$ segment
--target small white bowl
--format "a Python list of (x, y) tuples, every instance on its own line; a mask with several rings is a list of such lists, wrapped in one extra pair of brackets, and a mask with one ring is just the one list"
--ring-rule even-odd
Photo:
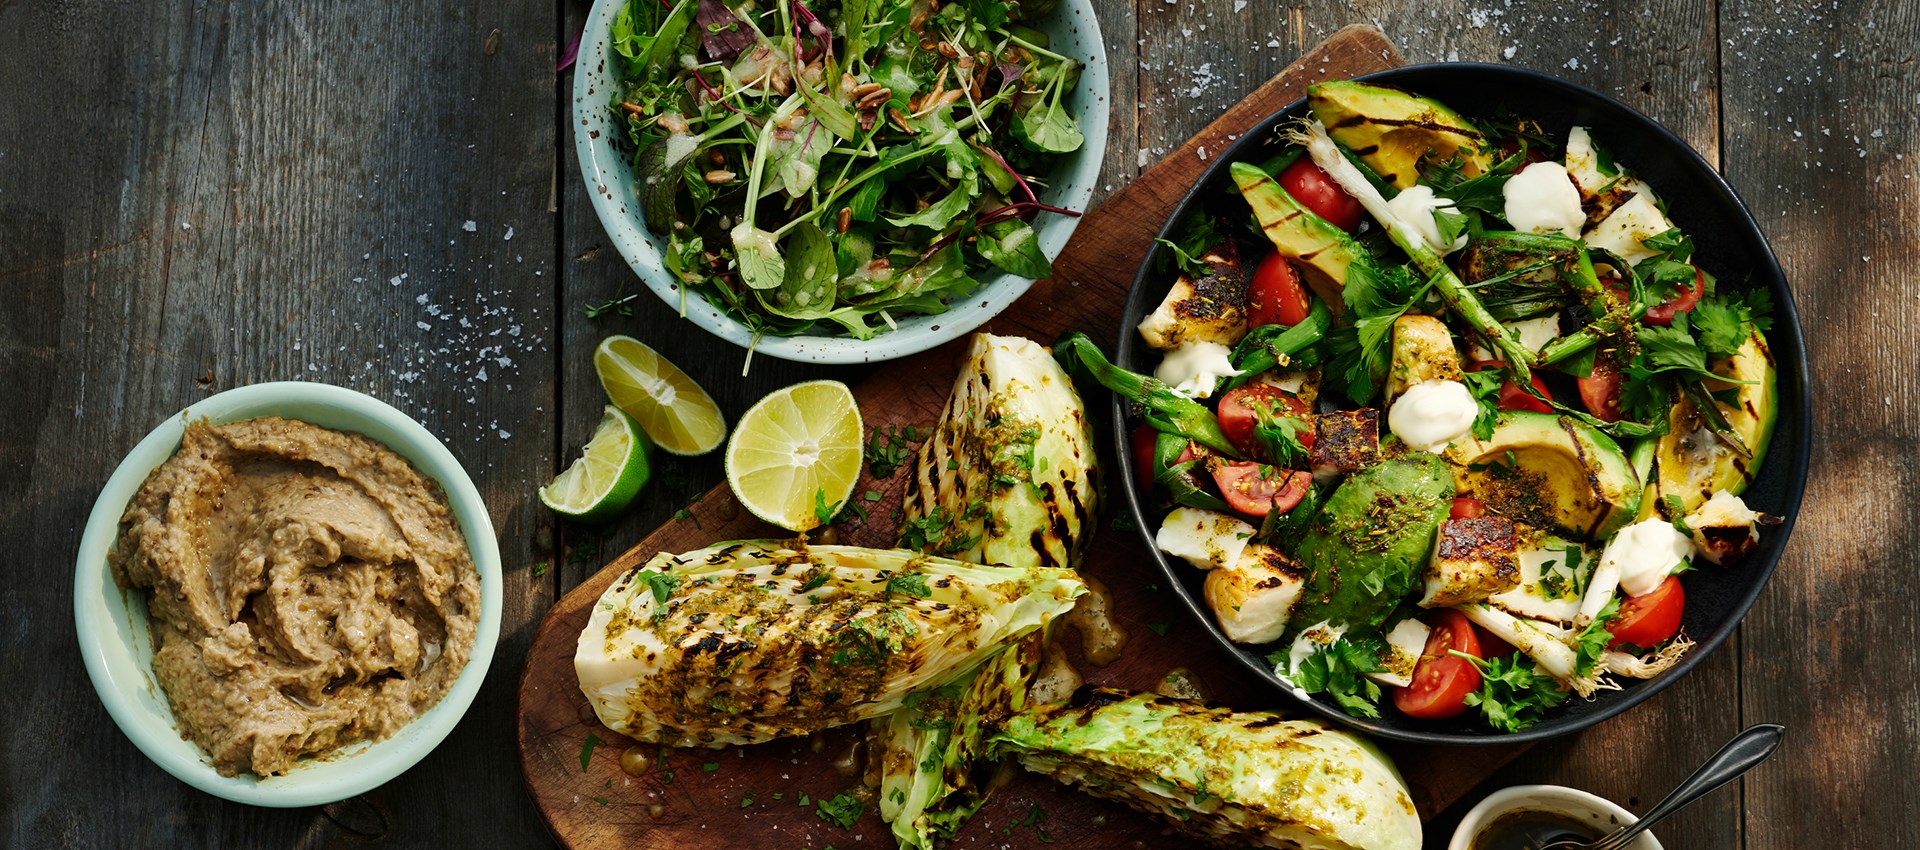
[[(861, 341), (848, 336), (765, 336), (755, 344), (752, 331), (693, 292), (683, 294), (662, 263), (662, 240), (645, 227), (635, 189), (631, 153), (617, 146), (626, 139), (626, 128), (614, 121), (609, 98), (617, 86), (610, 48), (612, 19), (630, 0), (596, 0), (587, 19), (575, 66), (573, 117), (574, 144), (589, 198), (614, 247), (653, 292), (695, 324), (736, 345), (785, 360), (837, 364), (877, 362), (914, 354), (967, 334), (1004, 310), (1033, 284), (1030, 279), (988, 270), (970, 296), (954, 300), (943, 314), (896, 317), (898, 326)], [(1081, 61), (1083, 69), (1070, 101), (1086, 142), (1057, 165), (1040, 197), (1044, 203), (1085, 213), (1096, 183), (1106, 145), (1110, 109), (1108, 71), (1103, 42), (1091, 0), (1061, 0), (1056, 11), (1033, 25), (1049, 35), (1052, 50)], [(1081, 218), (1045, 213), (1034, 222), (1039, 244), (1046, 257), (1058, 257)]]
[[(1523, 785), (1503, 789), (1488, 796), (1466, 814), (1456, 829), (1447, 850), (1469, 850), (1480, 831), (1505, 814), (1523, 810), (1552, 812), (1585, 823), (1603, 835), (1638, 820), (1637, 816), (1611, 801), (1582, 790), (1555, 785)], [(1649, 833), (1642, 833), (1625, 850), (1662, 850), (1662, 844)]]
[[(496, 646), (501, 619), (502, 585), (499, 549), (489, 516), (474, 484), (447, 448), (423, 426), (378, 399), (345, 388), (303, 381), (249, 385), (213, 395), (168, 418), (137, 444), (108, 480), (85, 525), (77, 558), (74, 588), (77, 635), (90, 678), (110, 715), (136, 746), (164, 770), (195, 788), (228, 800), (266, 807), (312, 806), (345, 799), (379, 786), (418, 762), (447, 736), (470, 705), (484, 679)], [(262, 779), (253, 775), (221, 776), (196, 744), (180, 736), (166, 697), (152, 678), (152, 648), (144, 591), (125, 592), (114, 583), (107, 560), (126, 506), (150, 473), (178, 450), (187, 421), (205, 418), (216, 425), (271, 415), (368, 436), (393, 450), (443, 487), (481, 579), (481, 610), (471, 658), (443, 699), (386, 740), (353, 744), (304, 763), (284, 775)]]

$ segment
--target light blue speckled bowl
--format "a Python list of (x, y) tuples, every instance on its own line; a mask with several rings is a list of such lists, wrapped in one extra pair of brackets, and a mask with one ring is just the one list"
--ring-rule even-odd
[[(385, 403), (353, 390), (318, 383), (280, 382), (246, 386), (216, 394), (168, 418), (137, 444), (108, 480), (86, 523), (75, 570), (75, 618), (80, 646), (90, 678), (112, 718), (140, 750), (170, 774), (196, 788), (227, 800), (268, 807), (301, 807), (343, 800), (382, 785), (419, 761), (448, 735), (472, 702), (485, 676), (495, 649), (501, 620), (502, 584), (500, 558), (495, 533), (477, 488), (447, 448), (420, 424)], [(197, 745), (181, 737), (165, 697), (151, 676), (152, 647), (144, 592), (124, 592), (115, 584), (106, 561), (126, 506), (150, 473), (179, 449), (186, 422), (204, 417), (217, 425), (272, 414), (338, 430), (360, 433), (383, 443), (443, 487), (481, 579), (481, 610), (470, 660), (447, 694), (434, 706), (385, 741), (355, 743), (275, 777), (221, 776)]]
[[(609, 58), (611, 21), (628, 0), (596, 0), (586, 23), (575, 70), (573, 114), (576, 151), (592, 203), (611, 240), (632, 269), (665, 302), (678, 308), (683, 302), (676, 283), (663, 266), (660, 239), (643, 226), (630, 155), (615, 146), (626, 137), (609, 109), (610, 93), (615, 90)], [(923, 351), (970, 332), (1002, 311), (1033, 284), (1029, 279), (998, 272), (986, 274), (970, 297), (955, 300), (942, 315), (898, 317), (898, 326), (864, 341), (845, 336), (763, 337), (755, 346), (751, 331), (698, 296), (685, 298), (685, 317), (711, 333), (745, 348), (787, 360), (838, 364), (883, 361)], [(1071, 101), (1086, 140), (1079, 150), (1066, 156), (1040, 197), (1047, 204), (1085, 212), (1104, 156), (1110, 110), (1108, 72), (1103, 42), (1090, 0), (1061, 0), (1057, 11), (1037, 27), (1050, 35), (1052, 51), (1078, 59), (1084, 67)], [(1042, 249), (1049, 258), (1056, 257), (1078, 224), (1078, 217), (1042, 214), (1034, 223)]]

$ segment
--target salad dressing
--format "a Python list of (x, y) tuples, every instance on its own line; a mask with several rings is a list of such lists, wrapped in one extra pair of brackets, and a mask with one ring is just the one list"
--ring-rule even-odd
[(1599, 834), (1586, 824), (1561, 814), (1539, 810), (1520, 810), (1503, 815), (1492, 822), (1476, 836), (1470, 850), (1536, 850), (1556, 841), (1571, 839), (1590, 841), (1598, 838)]
[(1128, 633), (1112, 617), (1111, 594), (1100, 581), (1089, 576), (1081, 576), (1088, 592), (1076, 600), (1074, 607), (1061, 620), (1076, 629), (1081, 636), (1083, 657), (1095, 666), (1105, 667), (1118, 658), (1128, 641)]

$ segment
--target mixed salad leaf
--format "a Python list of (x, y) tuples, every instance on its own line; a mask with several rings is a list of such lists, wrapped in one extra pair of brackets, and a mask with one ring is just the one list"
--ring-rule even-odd
[[(1059, 160), (1085, 143), (1069, 101), (1081, 70), (1078, 61), (1050, 50), (1047, 36), (1030, 26), (1043, 4), (987, 0), (922, 5), (901, 0), (633, 0), (615, 17), (611, 33), (617, 84), (610, 105), (631, 142), (644, 223), (665, 241), (664, 264), (685, 293), (700, 295), (759, 335), (840, 334), (869, 339), (908, 315), (941, 313), (994, 269), (1036, 279), (1051, 273), (1032, 221), (1040, 214), (1078, 214), (1042, 202), (1038, 190)], [(627, 308), (624, 299), (588, 308), (589, 316)]]

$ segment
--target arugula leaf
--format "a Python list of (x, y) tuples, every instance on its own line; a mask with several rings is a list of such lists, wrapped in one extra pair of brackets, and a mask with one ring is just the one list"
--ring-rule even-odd
[(1473, 663), (1481, 672), (1483, 679), (1481, 688), (1465, 697), (1466, 705), (1479, 707), (1483, 716), (1492, 727), (1511, 733), (1521, 731), (1540, 721), (1549, 710), (1564, 702), (1569, 696), (1551, 676), (1540, 672), (1532, 659), (1521, 654), (1484, 660), (1465, 653), (1453, 653)]

